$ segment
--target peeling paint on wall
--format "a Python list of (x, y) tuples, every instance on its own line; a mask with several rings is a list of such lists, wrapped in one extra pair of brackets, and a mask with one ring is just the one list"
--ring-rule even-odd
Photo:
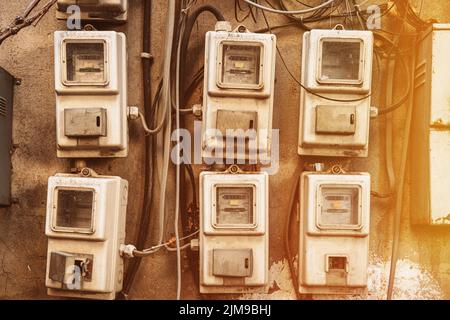
[(286, 259), (273, 263), (270, 268), (269, 275), (269, 280), (270, 288), (268, 294), (246, 294), (242, 295), (239, 299), (246, 300), (244, 299), (259, 300), (296, 300), (296, 295), (293, 286), (288, 264)]
[[(398, 260), (393, 295), (393, 299), (406, 300), (418, 299), (421, 300), (444, 299), (444, 293), (431, 273), (424, 269), (418, 264), (406, 259)], [(368, 294), (367, 299), (386, 299), (386, 294), (390, 268), (390, 261), (386, 262), (376, 258), (371, 258), (371, 263), (368, 270)]]
[[(433, 277), (431, 273), (421, 268), (419, 264), (413, 262), (407, 259), (398, 260), (393, 298), (399, 300), (432, 300), (445, 299), (445, 295), (438, 283)], [(321, 300), (334, 299), (352, 299), (357, 300), (361, 299), (376, 300), (381, 300), (386, 299), (387, 288), (390, 269), (390, 261), (383, 261), (377, 257), (371, 257), (368, 272), (368, 294), (364, 296), (330, 295), (314, 295), (313, 299)], [(296, 299), (288, 264), (286, 259), (273, 263), (270, 269), (270, 289), (268, 294), (246, 294), (241, 296), (240, 299), (246, 299), (261, 300), (265, 299), (272, 300), (291, 300)]]

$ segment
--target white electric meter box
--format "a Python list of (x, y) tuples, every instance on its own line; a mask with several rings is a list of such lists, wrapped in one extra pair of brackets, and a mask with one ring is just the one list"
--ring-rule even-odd
[(272, 134), (272, 119), (274, 95), (275, 62), (276, 58), (276, 39), (275, 35), (251, 33), (242, 25), (232, 31), (228, 22), (219, 22), (216, 26), (216, 31), (207, 32), (206, 36), (205, 71), (202, 131), (202, 154), (204, 158), (213, 159), (229, 159), (245, 161), (250, 160), (256, 162), (270, 158)]
[(49, 296), (112, 300), (122, 288), (123, 274), (123, 260), (119, 253), (120, 245), (124, 244), (128, 187), (128, 182), (118, 177), (108, 176), (97, 176), (85, 177), (75, 174), (58, 174), (49, 178), (48, 185), (47, 211), (46, 222), (46, 234), (48, 238), (46, 284)]
[(65, 20), (69, 18), (74, 18), (78, 11), (74, 10), (76, 5), (79, 12), (81, 21), (92, 22), (123, 23), (127, 21), (128, 0), (57, 0), (57, 6), (56, 17), (61, 20)]
[(299, 136), (299, 144), (298, 151), (300, 155), (311, 156), (362, 157), (368, 156), (372, 71), (373, 47), (373, 34), (369, 31), (351, 31), (336, 29), (332, 30), (313, 30), (304, 33), (303, 41), (302, 70), (301, 80), (304, 85), (301, 89)]
[(111, 31), (56, 31), (55, 36), (55, 76), (57, 135), (57, 156), (63, 158), (90, 158), (113, 157), (126, 157), (128, 153), (127, 96), (127, 64), (126, 39), (124, 34)]
[(300, 216), (299, 249), (299, 291), (303, 294), (364, 294), (367, 290), (367, 279), (370, 213), (370, 177), (368, 173), (348, 174), (327, 174), (312, 172), (303, 172), (300, 181)]
[(448, 62), (450, 55), (450, 24), (435, 24), (423, 33), (417, 50), (414, 93), (414, 109), (412, 113), (411, 146), (410, 159), (411, 189), (411, 222), (414, 224), (439, 226), (444, 225), (450, 225), (450, 172), (449, 168), (450, 158), (450, 86), (450, 68)]
[(202, 172), (200, 176), (200, 195), (201, 199), (200, 218), (200, 292), (209, 294), (218, 293), (245, 293), (254, 292), (263, 293), (268, 291), (268, 265), (269, 261), (268, 250), (268, 173), (238, 173)]

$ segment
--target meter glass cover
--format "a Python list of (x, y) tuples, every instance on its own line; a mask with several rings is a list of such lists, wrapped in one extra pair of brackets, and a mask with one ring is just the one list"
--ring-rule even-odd
[(86, 83), (103, 84), (106, 82), (105, 65), (105, 48), (104, 43), (70, 43), (66, 43), (66, 49), (67, 81), (77, 83)]
[(260, 86), (260, 65), (262, 46), (260, 45), (249, 45), (223, 44), (222, 66), (220, 82), (224, 85), (240, 87), (241, 86)]
[(327, 82), (361, 82), (361, 73), (362, 61), (361, 51), (363, 44), (362, 40), (350, 41), (329, 40), (322, 40), (322, 53), (321, 62), (320, 81)]
[(321, 227), (334, 226), (352, 226), (359, 225), (359, 189), (356, 187), (334, 187), (329, 186), (321, 188), (321, 208), (319, 223)]
[(69, 189), (57, 189), (57, 199), (56, 228), (84, 229), (91, 230), (92, 226), (93, 209), (94, 191), (90, 190), (85, 191)]
[(249, 186), (250, 187), (217, 187), (217, 204), (216, 223), (219, 225), (254, 225), (253, 198), (253, 187)]

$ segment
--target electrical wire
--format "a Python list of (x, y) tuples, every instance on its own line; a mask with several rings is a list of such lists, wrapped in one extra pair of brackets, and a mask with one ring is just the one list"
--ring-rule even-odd
[[(195, 74), (189, 86), (186, 89), (186, 84), (187, 74), (186, 69), (189, 64), (188, 59), (188, 47), (191, 35), (198, 18), (204, 13), (210, 13), (218, 21), (224, 21), (225, 19), (222, 13), (216, 7), (209, 4), (204, 4), (197, 7), (190, 12), (186, 22), (183, 34), (181, 35), (182, 39), (181, 52), (180, 56), (183, 59), (180, 64), (180, 105), (185, 107), (193, 93), (195, 89), (203, 78), (204, 71), (204, 67), (200, 68)], [(191, 214), (188, 218), (188, 209), (186, 203), (184, 191), (180, 196), (180, 204), (181, 220), (184, 233), (188, 233), (197, 228), (198, 230), (199, 215), (195, 179), (192, 168), (189, 164), (182, 164), (181, 167), (187, 169), (180, 172), (180, 181), (181, 185), (185, 185), (185, 171), (189, 173), (192, 189), (193, 204), (190, 209)], [(195, 282), (199, 284), (199, 261), (198, 252), (188, 251), (187, 254), (192, 275)], [(180, 126), (184, 127), (183, 116), (180, 120)]]
[[(146, 122), (145, 116), (140, 112), (139, 113), (139, 118), (146, 135), (151, 135), (158, 134), (163, 128), (166, 119), (165, 117), (161, 119), (161, 121), (157, 126), (157, 127), (153, 129), (149, 129), (149, 128)], [(164, 110), (163, 113), (164, 115), (166, 112), (166, 110)]]
[(50, 0), (36, 13), (32, 17), (27, 17), (40, 1), (33, 0), (26, 8), (23, 16), (17, 16), (13, 22), (5, 29), (1, 30), (0, 35), (0, 45), (8, 38), (16, 34), (23, 29), (31, 25), (36, 24), (43, 18), (50, 9), (58, 0)]
[(178, 248), (172, 248), (168, 246), (165, 246), (165, 249), (170, 252), (176, 252), (178, 253), (180, 251), (185, 250), (191, 247), (191, 244), (189, 243), (187, 244), (186, 244)]
[[(180, 35), (177, 50), (176, 75), (175, 89), (176, 121), (176, 130), (177, 134), (176, 145), (176, 174), (175, 207), (175, 218), (174, 224), (176, 243), (177, 265), (177, 300), (181, 300), (181, 284), (182, 280), (181, 263), (181, 253), (179, 229), (180, 203), (180, 190), (181, 150), (179, 131), (180, 131), (180, 115), (179, 111), (180, 107), (180, 67), (182, 38)], [(182, 12), (180, 33), (183, 34), (184, 29), (186, 21), (186, 15), (187, 9), (183, 8)]]
[[(398, 259), (399, 251), (401, 217), (403, 206), (403, 200), (406, 171), (408, 155), (408, 150), (410, 137), (412, 118), (412, 100), (410, 97), (409, 102), (410, 106), (409, 107), (407, 113), (404, 131), (404, 138), (401, 159), (400, 170), (399, 174), (400, 178), (397, 187), (395, 211), (394, 224), (393, 246), (392, 248), (390, 272), (389, 276), (387, 297), (388, 301), (392, 299), (395, 282), (396, 267)], [(411, 59), (414, 60), (414, 55)]]
[[(133, 256), (138, 257), (146, 257), (151, 255), (155, 253), (160, 249), (166, 247), (166, 248), (174, 243), (174, 242), (173, 238), (172, 240), (166, 242), (158, 245), (153, 246), (153, 247), (142, 250), (134, 250), (133, 252)], [(181, 241), (183, 241), (193, 237), (200, 233), (197, 231), (193, 233), (179, 239)]]
[(295, 184), (294, 182), (295, 187), (292, 191), (290, 198), (289, 207), (289, 211), (285, 221), (284, 236), (284, 245), (289, 267), (291, 278), (296, 295), (298, 301), (302, 298), (299, 292), (298, 276), (296, 273), (294, 263), (294, 258), (292, 254), (290, 244), (290, 240), (291, 222), (294, 215), (295, 211), (296, 200), (299, 195), (299, 188), (298, 169), (296, 169), (294, 174)]
[[(158, 89), (158, 93), (152, 102), (152, 89), (151, 72), (153, 61), (151, 53), (152, 35), (151, 31), (152, 21), (152, 0), (143, 0), (144, 7), (143, 18), (143, 51), (147, 55), (142, 61), (143, 85), (145, 120), (152, 124), (153, 122), (156, 105), (158, 103), (162, 85), (162, 82)], [(136, 246), (139, 248), (145, 247), (149, 228), (150, 228), (151, 212), (153, 201), (154, 156), (153, 148), (154, 146), (154, 138), (148, 136), (145, 140), (144, 169), (144, 196), (142, 208), (136, 240)], [(140, 266), (141, 259), (137, 258), (130, 261), (125, 274), (122, 291), (122, 297), (127, 298), (134, 282), (135, 277)]]
[(284, 15), (289, 14), (303, 14), (316, 11), (322, 8), (330, 6), (335, 0), (329, 0), (315, 7), (311, 7), (306, 9), (298, 10), (289, 10), (291, 11), (284, 10), (280, 10), (269, 7), (264, 6), (250, 0), (243, 0), (244, 2), (261, 10), (273, 13), (284, 14)]
[(387, 58), (389, 59), (393, 58), (391, 53), (397, 53), (397, 55), (400, 59), (400, 61), (407, 77), (407, 83), (406, 88), (407, 88), (405, 92), (399, 100), (391, 105), (379, 110), (379, 115), (384, 115), (392, 112), (396, 110), (402, 106), (407, 100), (410, 95), (412, 88), (412, 81), (410, 72), (407, 64), (403, 57), (402, 53), (399, 52), (397, 43), (382, 35), (378, 33), (374, 33), (374, 35), (380, 38), (391, 46), (387, 54)]

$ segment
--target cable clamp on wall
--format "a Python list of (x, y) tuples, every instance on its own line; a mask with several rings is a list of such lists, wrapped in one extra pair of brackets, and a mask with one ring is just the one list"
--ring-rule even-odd
[(154, 60), (154, 58), (152, 54), (147, 52), (141, 52), (140, 56), (141, 56), (142, 59), (147, 59), (152, 63)]

